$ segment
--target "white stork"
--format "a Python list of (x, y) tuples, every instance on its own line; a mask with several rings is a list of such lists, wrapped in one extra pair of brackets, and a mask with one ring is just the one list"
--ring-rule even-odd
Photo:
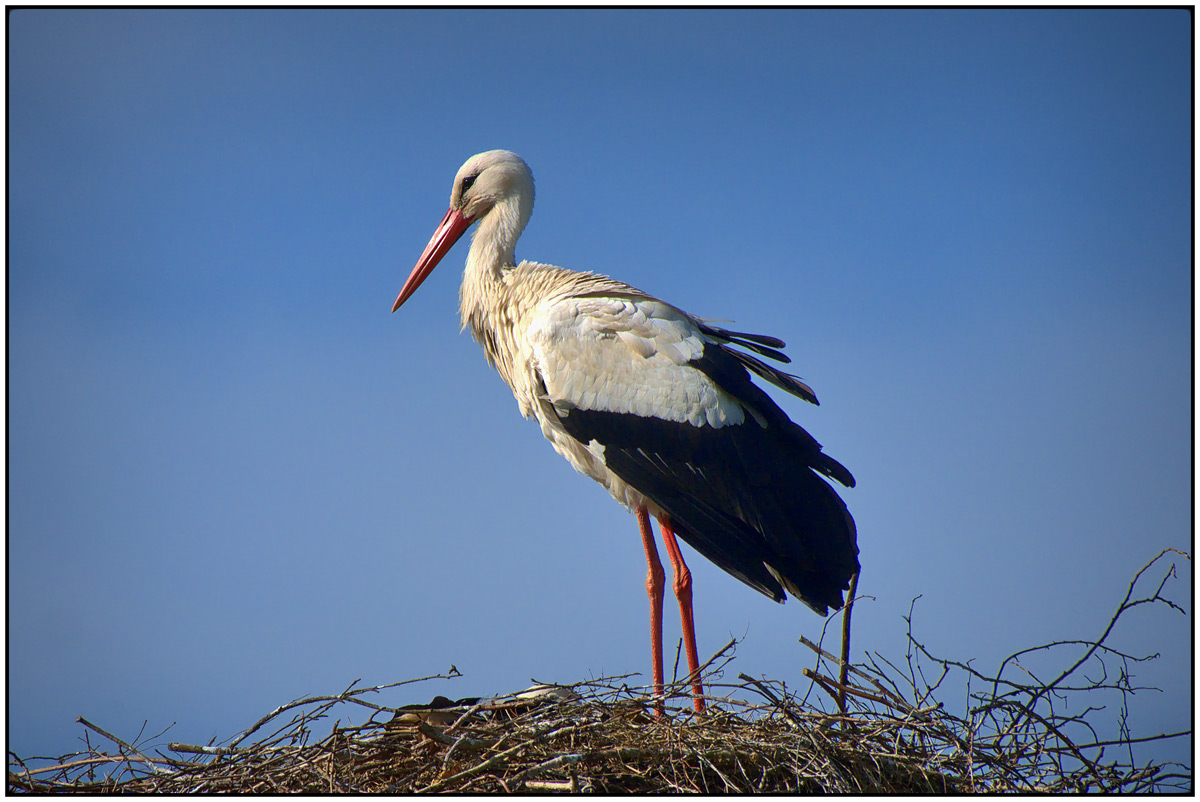
[(684, 562), (675, 535), (734, 577), (781, 603), (789, 593), (821, 615), (840, 607), (851, 576), (858, 571), (856, 526), (844, 503), (820, 474), (853, 488), (853, 477), (751, 380), (750, 372), (815, 405), (818, 401), (809, 386), (735, 346), (787, 364), (779, 338), (723, 330), (626, 284), (602, 275), (514, 259), (515, 244), (532, 214), (534, 181), (527, 164), (513, 152), (494, 150), (471, 157), (455, 175), (448, 210), (397, 297), (393, 313), (412, 295), (468, 227), (477, 222), (460, 289), (461, 319), (512, 390), (523, 416), (536, 418), (551, 445), (579, 471), (597, 481), (637, 516), (649, 567), (646, 586), (651, 603), (653, 681), (661, 700), (663, 678), (661, 628), (664, 578), (648, 516), (657, 517), (672, 566), (696, 711), (704, 710), (692, 616), (690, 572)]

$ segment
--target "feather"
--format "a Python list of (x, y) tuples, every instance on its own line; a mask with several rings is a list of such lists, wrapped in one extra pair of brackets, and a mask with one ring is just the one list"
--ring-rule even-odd
[(750, 349), (761, 355), (787, 364), (791, 361), (789, 357), (776, 349), (782, 349), (786, 344), (783, 340), (771, 336), (729, 331), (706, 323), (698, 323), (700, 330), (707, 335), (716, 339)]
[(624, 413), (573, 410), (559, 417), (562, 427), (578, 441), (601, 443), (606, 466), (667, 513), (678, 535), (709, 560), (749, 586), (780, 602), (787, 591), (822, 615), (841, 606), (850, 576), (858, 569), (856, 535), (853, 522), (836, 492), (801, 459), (794, 444), (749, 420), (739, 425), (711, 428)]

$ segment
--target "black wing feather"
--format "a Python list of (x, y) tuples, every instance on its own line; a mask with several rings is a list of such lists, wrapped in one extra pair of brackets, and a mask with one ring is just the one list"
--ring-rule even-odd
[(778, 350), (786, 346), (783, 340), (767, 335), (762, 335), (730, 331), (706, 324), (700, 324), (699, 328), (705, 334), (714, 339), (747, 348), (767, 357), (788, 364), (791, 360), (787, 355)]
[(819, 405), (818, 399), (812, 389), (793, 375), (777, 369), (748, 354), (728, 348), (723, 349), (755, 373), (773, 384), (798, 397), (815, 405)]
[(712, 469), (723, 458), (736, 458), (730, 444), (702, 436), (717, 431), (630, 414), (576, 409), (559, 417), (568, 432), (582, 442), (598, 441), (604, 445), (604, 460), (608, 468), (668, 513), (677, 533), (706, 558), (751, 587), (782, 603), (785, 590), (765, 566), (771, 555), (758, 532), (738, 516), (741, 494), (725, 472)]
[(836, 492), (814, 470), (851, 487), (855, 481), (848, 470), (821, 451), (821, 445), (782, 411), (769, 396), (752, 382), (746, 368), (773, 368), (724, 344), (709, 342), (700, 358), (691, 363), (758, 416), (747, 415), (745, 422), (715, 428), (624, 413), (577, 409), (554, 412), (568, 433), (583, 444), (603, 444), (605, 463), (610, 470), (661, 508), (669, 516), (679, 536), (716, 565), (767, 596), (782, 602), (785, 589), (821, 614), (840, 606), (851, 575), (858, 570), (855, 522)]
[(819, 405), (816, 395), (811, 388), (796, 376), (773, 367), (750, 355), (728, 346), (735, 345), (746, 348), (768, 358), (787, 364), (791, 362), (790, 358), (777, 349), (784, 347), (785, 343), (780, 339), (766, 335), (760, 335), (728, 331), (702, 322), (699, 326), (701, 332), (720, 343), (722, 351), (741, 362), (744, 366), (767, 381), (796, 396), (815, 405)]

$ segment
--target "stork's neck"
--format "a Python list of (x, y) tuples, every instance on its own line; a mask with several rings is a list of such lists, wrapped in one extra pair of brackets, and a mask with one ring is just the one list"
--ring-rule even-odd
[(522, 207), (521, 198), (517, 196), (500, 201), (482, 217), (474, 234), (467, 262), (468, 270), (480, 271), (499, 276), (501, 268), (515, 264), (515, 246), (528, 220), (529, 214)]
[(474, 232), (460, 291), (460, 309), (463, 327), (470, 325), (478, 338), (480, 326), (490, 327), (494, 325), (492, 318), (503, 305), (503, 269), (515, 266), (515, 246), (529, 218), (531, 203), (525, 203), (520, 195), (514, 195), (498, 202), (482, 216)]

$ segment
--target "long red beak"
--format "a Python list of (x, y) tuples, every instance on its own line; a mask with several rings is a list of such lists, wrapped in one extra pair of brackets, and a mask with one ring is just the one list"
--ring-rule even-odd
[(424, 250), (416, 265), (400, 291), (392, 310), (394, 312), (412, 295), (445, 255), (469, 227), (474, 220), (466, 218), (457, 210), (452, 208), (444, 216)]

